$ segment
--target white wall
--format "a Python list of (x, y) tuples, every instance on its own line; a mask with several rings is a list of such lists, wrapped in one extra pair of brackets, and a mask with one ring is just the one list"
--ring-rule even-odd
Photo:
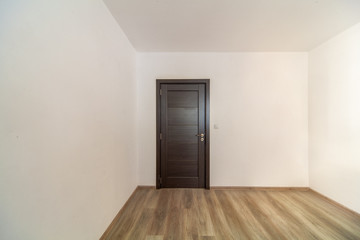
[(309, 167), (310, 187), (317, 191), (360, 213), (360, 90), (360, 23), (323, 44), (309, 53)]
[(139, 180), (141, 185), (155, 185), (155, 164), (156, 160), (155, 125), (156, 120), (155, 111), (155, 85), (157, 78), (210, 78), (211, 125), (218, 124), (220, 129), (211, 129), (211, 186), (308, 186), (308, 159), (307, 90), (308, 68), (307, 53), (139, 53), (137, 63), (138, 92), (139, 158)]
[(135, 63), (136, 53), (102, 1), (74, 0), (53, 1), (39, 0), (28, 1), (14, 0), (2, 0), (0, 4), (0, 239), (12, 240), (23, 239), (98, 239), (105, 230), (137, 185), (136, 166), (136, 133), (135, 116), (136, 98)]

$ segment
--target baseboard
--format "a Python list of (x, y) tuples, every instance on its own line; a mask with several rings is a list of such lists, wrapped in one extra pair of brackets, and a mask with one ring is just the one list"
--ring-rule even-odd
[(156, 189), (156, 186), (152, 185), (139, 185), (138, 188), (145, 189)]
[[(211, 185), (210, 190), (229, 190), (233, 189), (240, 190), (249, 190), (268, 191), (287, 191), (291, 190), (302, 191), (308, 191), (311, 189), (308, 187), (271, 187), (245, 186), (212, 186)], [(152, 185), (139, 185), (138, 188), (149, 189), (156, 189), (156, 186)]]
[(107, 228), (103, 234), (100, 238), (99, 240), (105, 240), (111, 230), (120, 217), (120, 216), (125, 208), (129, 203), (129, 201), (133, 196), (135, 193), (140, 187), (141, 186), (137, 186), (125, 203), (121, 209), (119, 211), (115, 217)]
[(300, 191), (308, 191), (311, 189), (308, 187), (262, 187), (238, 186), (213, 186), (209, 189), (214, 190), (233, 190), (231, 189), (238, 190), (248, 190), (267, 191), (295, 191), (293, 190)]
[(316, 194), (323, 199), (329, 203), (338, 207), (342, 208), (351, 214), (357, 217), (360, 217), (360, 213), (357, 212), (345, 206), (330, 198), (310, 188), (310, 192), (311, 191)]

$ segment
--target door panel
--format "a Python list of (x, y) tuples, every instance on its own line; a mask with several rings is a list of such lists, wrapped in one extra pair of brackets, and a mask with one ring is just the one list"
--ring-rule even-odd
[(168, 159), (172, 161), (188, 161), (189, 158), (190, 160), (192, 156), (196, 155), (198, 151), (198, 147), (194, 144), (181, 144), (183, 143), (174, 144), (168, 143)]
[(160, 85), (161, 94), (160, 99), (160, 132), (162, 137), (160, 145), (160, 169), (161, 187), (186, 187), (201, 188), (205, 187), (205, 158), (206, 154), (205, 147), (205, 140), (206, 136), (202, 139), (197, 135), (201, 133), (205, 133), (206, 108), (205, 104), (206, 96), (204, 83), (195, 84), (191, 83), (187, 84), (179, 84), (165, 83)]
[(198, 108), (176, 108), (172, 107), (174, 108), (168, 108), (167, 111), (168, 122), (168, 126), (198, 126), (198, 117), (199, 111), (198, 113)]
[(197, 108), (198, 106), (197, 101), (198, 103), (198, 92), (196, 91), (188, 91), (184, 90), (180, 91), (173, 90), (169, 90), (167, 93), (167, 97), (168, 105), (169, 108)]
[(168, 177), (198, 177), (198, 162), (196, 161), (169, 161), (170, 163), (167, 170), (168, 170)]

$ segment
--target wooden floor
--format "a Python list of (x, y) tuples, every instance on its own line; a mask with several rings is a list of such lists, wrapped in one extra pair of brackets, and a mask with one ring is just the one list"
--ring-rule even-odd
[(291, 190), (285, 191), (237, 190), (233, 189), (225, 190), (181, 189), (164, 189), (158, 190), (147, 188), (138, 188), (121, 211), (108, 231), (104, 233), (103, 239), (159, 240), (172, 239), (186, 240), (205, 239), (217, 239), (221, 240), (236, 239), (327, 239), (360, 239), (360, 216), (329, 202), (313, 191), (305, 191)]

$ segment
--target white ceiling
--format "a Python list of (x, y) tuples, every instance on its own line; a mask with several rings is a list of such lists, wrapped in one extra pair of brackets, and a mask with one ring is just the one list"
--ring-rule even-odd
[(103, 0), (133, 45), (138, 51), (151, 52), (182, 52), (253, 51), (308, 51), (335, 35), (360, 22), (360, 0)]

